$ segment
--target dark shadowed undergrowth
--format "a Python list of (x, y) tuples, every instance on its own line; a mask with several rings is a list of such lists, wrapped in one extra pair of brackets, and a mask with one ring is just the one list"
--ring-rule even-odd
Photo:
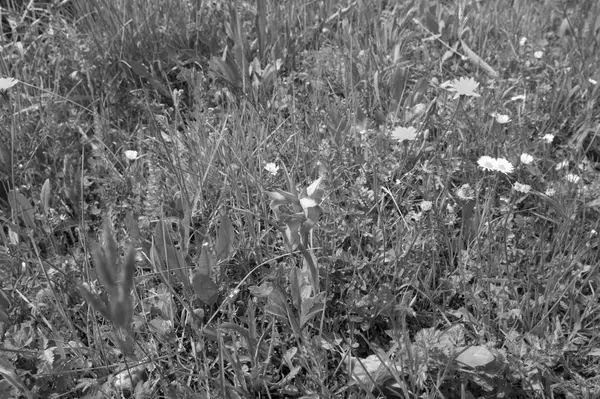
[(599, 287), (600, 155), (599, 104), (600, 4), (595, 1), (378, 1), (366, 0), (280, 1), (72, 0), (3, 4), (0, 72), (0, 398), (595, 398), (600, 396)]

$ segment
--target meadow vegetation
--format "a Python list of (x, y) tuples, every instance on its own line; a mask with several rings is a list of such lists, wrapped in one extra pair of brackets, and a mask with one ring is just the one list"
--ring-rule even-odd
[(600, 2), (593, 0), (430, 1), (426, 0), (257, 0), (253, 1), (155, 0), (76, 0), (9, 2), (2, 10), (3, 31), (0, 63), (0, 398), (600, 398), (599, 232), (600, 228)]

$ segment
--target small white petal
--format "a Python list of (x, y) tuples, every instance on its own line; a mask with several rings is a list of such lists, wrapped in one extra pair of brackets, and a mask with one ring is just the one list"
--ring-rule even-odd
[(124, 152), (125, 156), (128, 160), (132, 161), (138, 158), (138, 152), (133, 150), (127, 150), (125, 151)]
[(526, 165), (532, 163), (534, 160), (533, 156), (529, 155), (531, 154), (524, 153), (522, 155), (521, 153), (520, 159), (521, 163), (525, 164)]

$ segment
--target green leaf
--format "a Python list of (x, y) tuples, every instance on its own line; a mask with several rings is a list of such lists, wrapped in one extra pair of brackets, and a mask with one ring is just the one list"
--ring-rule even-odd
[(0, 375), (12, 385), (15, 389), (19, 390), (29, 399), (33, 399), (34, 395), (23, 383), (21, 379), (18, 375), (15, 370), (10, 363), (7, 361), (0, 364)]
[(50, 210), (50, 206), (51, 186), (49, 178), (48, 180), (47, 178), (42, 186), (40, 194), (40, 204), (43, 212), (46, 213)]
[(268, 303), (265, 309), (266, 312), (278, 317), (288, 322), (288, 306), (285, 298), (279, 289), (275, 288), (271, 292), (268, 297)]
[(29, 229), (35, 229), (35, 220), (34, 209), (30, 201), (22, 194), (14, 190), (10, 190), (8, 194), (8, 200), (11, 207), (21, 218), (25, 224)]
[(301, 221), (294, 221), (286, 224), (285, 233), (285, 238), (284, 242), (288, 251), (292, 252), (296, 249), (300, 242), (300, 236), (298, 232)]
[(308, 274), (311, 285), (314, 293), (320, 293), (318, 267), (316, 258), (312, 250), (308, 249), (307, 250), (304, 246), (300, 246), (299, 248), (306, 262), (307, 267), (309, 274)]
[(155, 248), (161, 258), (165, 263), (167, 272), (173, 272), (183, 283), (187, 290), (189, 287), (189, 281), (184, 272), (186, 265), (180, 251), (176, 249), (170, 233), (172, 229), (162, 220), (157, 223), (154, 233)]
[(111, 320), (115, 325), (124, 329), (128, 328), (131, 322), (133, 313), (133, 303), (129, 291), (125, 291), (121, 285), (118, 290), (117, 298), (111, 299), (110, 308)]
[(290, 273), (290, 286), (292, 297), (292, 301), (294, 306), (300, 311), (302, 303), (301, 292), (301, 282), (303, 279), (301, 269), (297, 267), (293, 267)]
[(133, 285), (133, 279), (135, 271), (135, 256), (136, 254), (133, 245), (130, 245), (125, 260), (123, 264), (123, 278), (121, 284), (125, 292), (129, 293)]
[(100, 282), (102, 283), (109, 294), (110, 297), (114, 296), (116, 292), (116, 279), (114, 267), (114, 263), (112, 266), (108, 264), (105, 253), (104, 249), (97, 243), (92, 244), (91, 252), (92, 260), (99, 278)]
[(407, 75), (405, 67), (398, 66), (394, 72), (390, 81), (391, 97), (397, 104), (400, 103), (402, 96), (405, 91), (407, 79)]
[(12, 306), (11, 305), (10, 299), (7, 293), (1, 288), (0, 289), (0, 308), (8, 309)]
[(105, 303), (98, 296), (94, 294), (85, 286), (80, 284), (80, 290), (85, 299), (92, 307), (94, 309), (102, 314), (107, 320), (111, 320), (111, 315)]
[(303, 299), (301, 308), (300, 319), (300, 328), (302, 329), (306, 323), (310, 321), (314, 317), (323, 311), (325, 307), (325, 292), (321, 292), (314, 296), (307, 298)]
[(117, 243), (112, 233), (110, 225), (110, 219), (106, 216), (104, 217), (103, 230), (104, 252), (106, 258), (107, 264), (109, 268), (114, 269), (116, 268), (117, 258), (117, 254), (118, 248)]
[(204, 244), (201, 251), (198, 261), (197, 267), (198, 273), (209, 277), (216, 263), (212, 255), (209, 250), (208, 244)]
[(218, 297), (218, 288), (216, 284), (211, 280), (209, 276), (201, 273), (196, 273), (192, 279), (192, 286), (196, 294), (201, 301), (207, 305), (211, 306), (215, 304)]
[(233, 250), (234, 229), (231, 221), (228, 215), (224, 215), (221, 222), (216, 243), (216, 259), (217, 261), (225, 259), (229, 257)]
[(240, 73), (236, 64), (232, 57), (228, 57), (224, 60), (218, 57), (213, 56), (209, 62), (209, 69), (219, 77), (224, 80), (230, 85), (235, 88), (240, 87), (242, 82)]
[(259, 57), (261, 61), (264, 61), (264, 55), (266, 50), (267, 42), (266, 26), (267, 4), (267, 0), (257, 0), (257, 6), (256, 23), (255, 23), (257, 35), (259, 52)]
[(265, 192), (271, 200), (270, 207), (271, 209), (275, 209), (282, 205), (293, 205), (300, 204), (298, 197), (292, 193), (277, 189), (276, 188), (274, 192), (266, 191)]

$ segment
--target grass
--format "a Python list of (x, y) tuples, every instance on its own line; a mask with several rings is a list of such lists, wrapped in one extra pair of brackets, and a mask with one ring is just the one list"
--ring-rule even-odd
[(600, 395), (598, 324), (600, 153), (598, 124), (600, 15), (597, 2), (524, 1), (500, 2), (459, 1), (268, 1), (245, 2), (76, 0), (68, 4), (34, 2), (2, 11), (13, 24), (0, 51), (0, 226), (0, 397), (345, 398), (594, 398)]

